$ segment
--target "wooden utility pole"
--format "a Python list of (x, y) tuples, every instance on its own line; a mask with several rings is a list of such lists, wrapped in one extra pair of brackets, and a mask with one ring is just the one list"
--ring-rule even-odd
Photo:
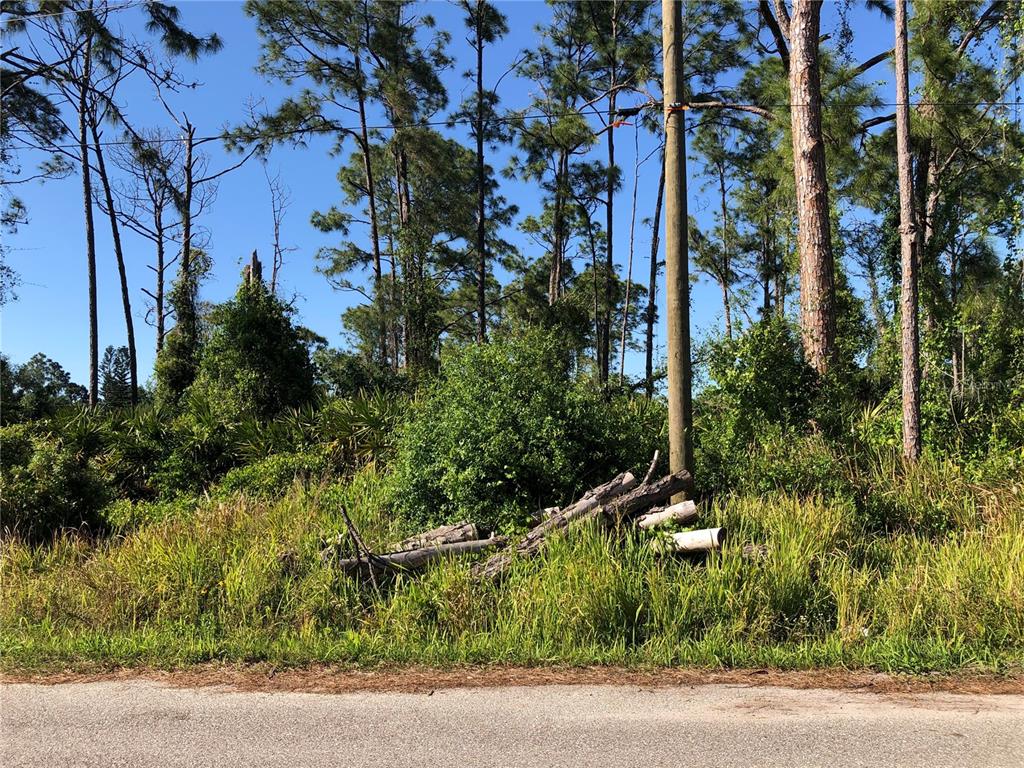
[(902, 427), (904, 454), (907, 459), (916, 460), (921, 454), (919, 333), (918, 324), (918, 240), (909, 132), (910, 127), (907, 21), (905, 0), (896, 0), (895, 9), (896, 134), (900, 206), (901, 263), (901, 287), (900, 294), (901, 316), (902, 402)]
[(668, 373), (668, 400), (671, 472), (693, 471), (693, 460), (689, 297), (687, 203), (684, 87), (682, 71), (682, 4), (680, 0), (662, 0), (664, 89), (663, 94), (665, 130), (665, 240)]

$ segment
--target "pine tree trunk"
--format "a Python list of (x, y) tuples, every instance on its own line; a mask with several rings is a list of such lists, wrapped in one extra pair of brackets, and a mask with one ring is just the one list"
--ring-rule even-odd
[(830, 226), (830, 212), (822, 125), (819, 47), (821, 0), (794, 0), (790, 20), (790, 86), (792, 133), (800, 261), (800, 295), (802, 340), (807, 361), (821, 374), (828, 372), (835, 350), (834, 268)]
[(646, 315), (645, 367), (646, 387), (646, 394), (649, 399), (654, 397), (654, 380), (653, 365), (654, 343), (654, 332), (656, 317), (656, 297), (657, 293), (659, 242), (660, 226), (665, 184), (665, 160), (663, 151), (654, 216), (652, 224), (652, 240), (650, 258), (650, 266), (648, 292), (648, 303)]
[(91, 57), (92, 41), (91, 36), (86, 39), (84, 58), (84, 66), (78, 106), (79, 113), (78, 136), (81, 162), (85, 224), (89, 314), (89, 384), (88, 401), (90, 406), (96, 406), (98, 402), (99, 380), (97, 284), (95, 233), (93, 216), (91, 179), (87, 127), (87, 97), (91, 74)]
[(475, 41), (477, 66), (476, 73), (477, 112), (476, 119), (477, 206), (476, 243), (478, 261), (477, 288), (477, 342), (486, 343), (487, 335), (486, 288), (487, 266), (486, 241), (486, 187), (484, 141), (484, 119), (483, 54), (484, 46), (482, 26), (483, 22), (483, 0), (478, 0), (476, 12), (476, 37)]
[(130, 398), (132, 407), (138, 404), (138, 372), (134, 324), (124, 255), (110, 181), (107, 173), (95, 116), (90, 118), (90, 128), (94, 145), (94, 152), (111, 229), (112, 239), (119, 277), (123, 310), (125, 318), (130, 375)]
[(920, 376), (919, 353), (917, 247), (919, 243), (915, 213), (910, 144), (909, 79), (906, 0), (895, 0), (895, 59), (897, 104), (896, 110), (897, 157), (900, 203), (901, 267), (901, 291), (902, 427), (904, 456), (912, 461), (918, 459), (921, 452), (920, 407)]

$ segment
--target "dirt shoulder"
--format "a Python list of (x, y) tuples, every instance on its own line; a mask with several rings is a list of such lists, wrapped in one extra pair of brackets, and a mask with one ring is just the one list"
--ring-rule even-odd
[(334, 666), (283, 668), (262, 664), (241, 666), (205, 665), (183, 670), (127, 669), (97, 672), (0, 673), (0, 683), (30, 683), (46, 685), (144, 679), (175, 687), (222, 687), (238, 691), (327, 693), (390, 692), (428, 693), (441, 689), (516, 686), (579, 685), (609, 685), (648, 688), (683, 687), (718, 684), (816, 689), (853, 690), (886, 694), (940, 692), (980, 694), (1024, 694), (1024, 675), (1019, 672), (1004, 676), (964, 673), (953, 675), (899, 675), (838, 669), (803, 671), (784, 671), (761, 669), (715, 671), (677, 668), (637, 669), (610, 667), (519, 667), (489, 666), (440, 669), (411, 667), (363, 670)]

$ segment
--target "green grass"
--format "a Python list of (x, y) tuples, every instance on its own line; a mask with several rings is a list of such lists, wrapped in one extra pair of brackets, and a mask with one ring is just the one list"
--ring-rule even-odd
[[(344, 502), (373, 547), (396, 540), (410, 529), (384, 512), (381, 478), (368, 469), (346, 484), (311, 490), (296, 488), (281, 500), (216, 499), (99, 542), (66, 536), (39, 547), (8, 539), (0, 545), (0, 666), (9, 670), (127, 666), (177, 667), (213, 660), (303, 665), (320, 661), (362, 666), (412, 663), (444, 666), (464, 663), (669, 665), (796, 668), (843, 666), (895, 671), (1020, 670), (1024, 663), (1024, 490), (1019, 482), (970, 480), (953, 466), (926, 462), (911, 470), (892, 460), (876, 464), (861, 496), (830, 498), (776, 493), (719, 498), (706, 512), (701, 523), (728, 525), (731, 535), (724, 550), (702, 562), (656, 558), (640, 536), (619, 540), (593, 529), (554, 542), (538, 560), (520, 562), (499, 586), (473, 582), (466, 562), (450, 562), (375, 589), (351, 581), (319, 562), (321, 539), (342, 529), (338, 508)], [(741, 546), (750, 541), (768, 546), (765, 559), (744, 559)]]

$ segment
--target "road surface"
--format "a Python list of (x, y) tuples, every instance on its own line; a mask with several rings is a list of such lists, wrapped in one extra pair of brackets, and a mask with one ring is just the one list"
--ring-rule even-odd
[(893, 694), (720, 685), (650, 689), (627, 686), (580, 685), (436, 690), (432, 693), (252, 693), (223, 688), (174, 688), (147, 679), (49, 685), (10, 683), (0, 688), (0, 765), (5, 767), (120, 766), (135, 768), (306, 766), (600, 766), (702, 766), (920, 766), (930, 768), (942, 766), (1024, 766), (1024, 695)]

